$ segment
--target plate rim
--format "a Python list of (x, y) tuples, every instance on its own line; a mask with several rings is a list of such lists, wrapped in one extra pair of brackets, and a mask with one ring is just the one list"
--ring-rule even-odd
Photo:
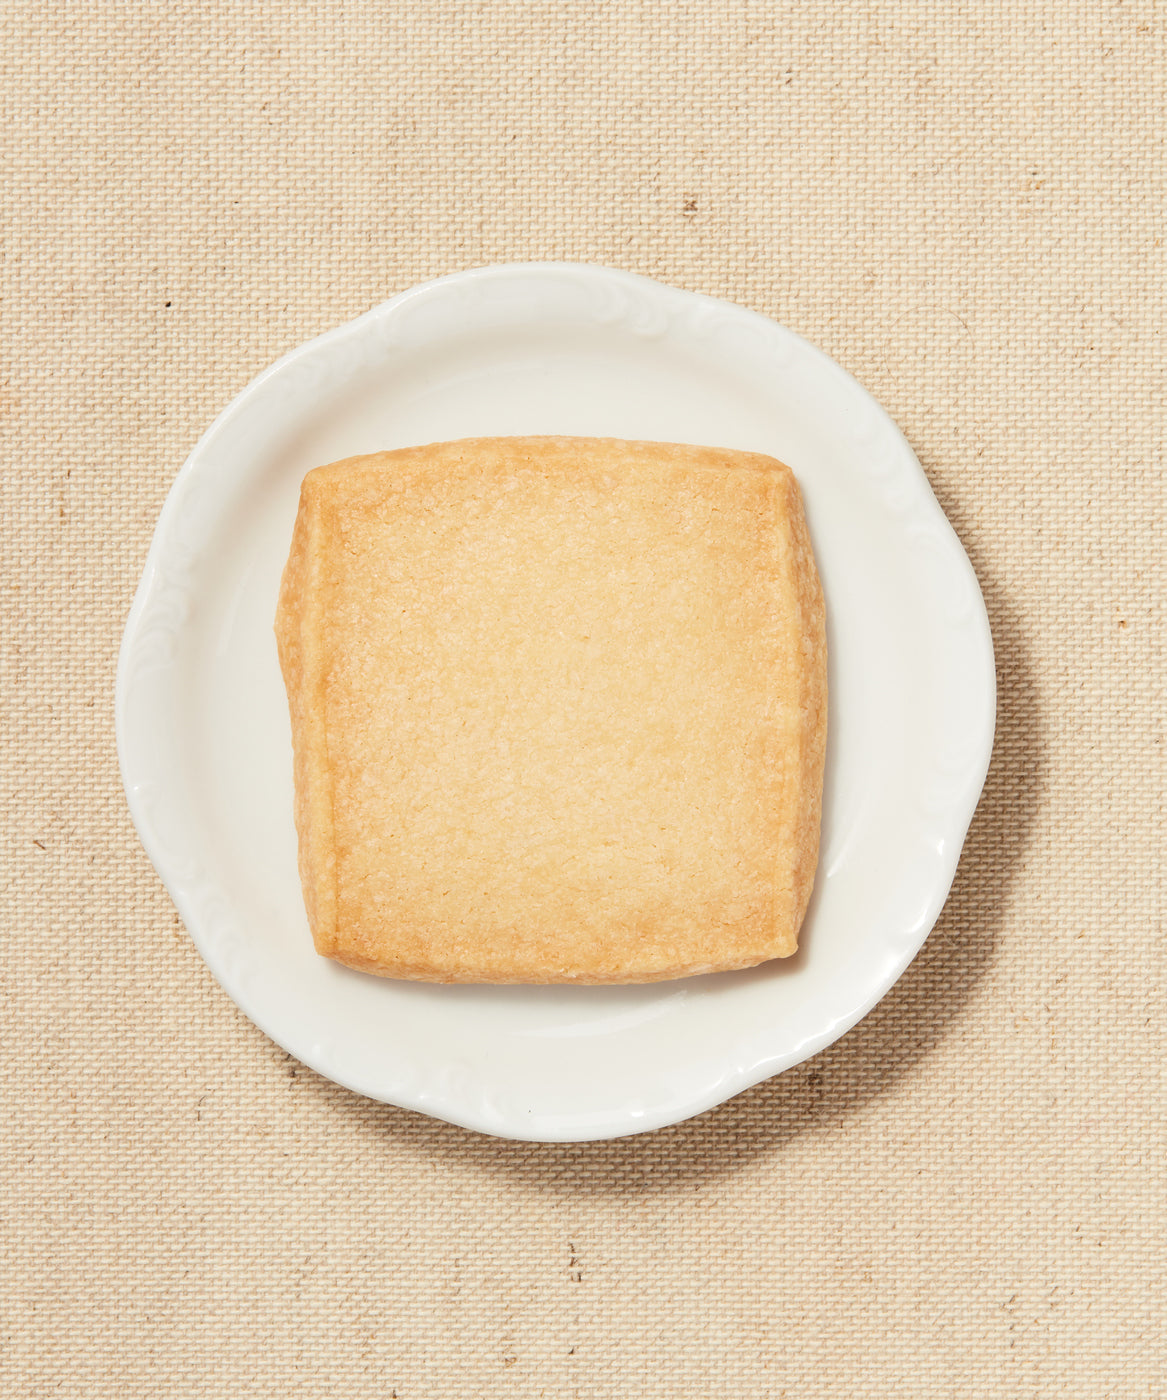
[[(639, 1134), (688, 1120), (822, 1051), (858, 1023), (886, 996), (919, 952), (931, 932), (950, 893), (967, 834), (980, 799), (992, 757), (997, 705), (995, 658), (987, 607), (968, 554), (940, 505), (919, 459), (891, 415), (863, 384), (822, 349), (769, 316), (735, 302), (663, 283), (641, 274), (599, 264), (553, 260), (490, 264), (448, 273), (410, 287), (349, 320), (295, 346), (253, 377), (219, 412), (193, 446), (171, 484), (159, 513), (124, 628), (117, 661), (114, 700), (115, 736), (122, 783), (135, 829), (201, 957), (228, 996), (266, 1036), (319, 1074), (364, 1097), (396, 1105), (491, 1136), (523, 1141), (564, 1142), (606, 1140)], [(985, 688), (985, 723), (970, 745), (969, 779), (953, 802), (944, 832), (952, 839), (920, 921), (920, 935), (905, 942), (881, 982), (856, 1008), (799, 1042), (794, 1053), (778, 1051), (730, 1068), (703, 1092), (670, 1101), (667, 1107), (631, 1120), (627, 1112), (614, 1108), (609, 1125), (550, 1131), (515, 1122), (503, 1127), (482, 1110), (430, 1101), (428, 1095), (389, 1097), (305, 1056), (304, 1046), (288, 1046), (282, 1033), (233, 986), (210, 941), (201, 935), (192, 890), (170, 866), (167, 852), (132, 778), (136, 759), (127, 720), (134, 657), (140, 645), (142, 627), (187, 487), (198, 478), (204, 456), (220, 434), (270, 382), (293, 366), (395, 318), (407, 307), (448, 291), (490, 281), (566, 275), (620, 286), (636, 293), (678, 303), (701, 304), (763, 326), (769, 336), (777, 330), (797, 353), (842, 378), (850, 392), (860, 396), (884, 433), (892, 434), (900, 447), (899, 462), (913, 472), (917, 495), (912, 514), (925, 513), (930, 530), (945, 540), (970, 589), (977, 657)]]

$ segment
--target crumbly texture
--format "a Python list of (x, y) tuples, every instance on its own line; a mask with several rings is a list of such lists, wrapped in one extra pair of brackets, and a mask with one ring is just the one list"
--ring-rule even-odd
[(749, 966), (794, 952), (817, 865), (826, 722), (825, 611), (796, 481), (787, 466), (762, 455), (680, 445), (566, 438), (472, 439), (349, 459), (307, 474), (275, 624), (292, 717), (301, 880), (317, 951), (368, 973), (432, 981), (617, 983), (648, 981)]

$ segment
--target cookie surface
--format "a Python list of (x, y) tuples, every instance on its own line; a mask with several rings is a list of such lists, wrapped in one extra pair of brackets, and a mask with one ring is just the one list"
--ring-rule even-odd
[(772, 458), (726, 450), (600, 439), (471, 439), (345, 460), (306, 476), (275, 625), (292, 718), (301, 878), (317, 951), (366, 972), (433, 981), (610, 983), (647, 981), (746, 966), (794, 953), (817, 862), (826, 720), (826, 655), (822, 597), (794, 475)]

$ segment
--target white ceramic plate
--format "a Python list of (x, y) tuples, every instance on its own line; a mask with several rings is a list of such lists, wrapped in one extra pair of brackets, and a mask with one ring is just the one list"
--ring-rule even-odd
[[(185, 463), (164, 507), (124, 637), (117, 683), (117, 733), (124, 782), (137, 829), (203, 956), (229, 995), (272, 1039), (322, 1074), (361, 1093), (497, 1135), (534, 1140), (581, 1140), (635, 1133), (687, 1118), (820, 1051), (862, 1017), (897, 980), (938, 918), (987, 769), (995, 717), (994, 665), (988, 623), (974, 574), (907, 443), (877, 403), (832, 360), (771, 320), (727, 304), (591, 265), (534, 264), (485, 268), (423, 285), (291, 353), (255, 380), (221, 415)], [(828, 606), (830, 714), (821, 868), (798, 956), (749, 971), (625, 989), (445, 987), (377, 980), (318, 958), (312, 947), (297, 879), (289, 721), (271, 628), (302, 477), (312, 467), (347, 455), (467, 436), (546, 433), (668, 440), (756, 450), (784, 459), (799, 476)]]

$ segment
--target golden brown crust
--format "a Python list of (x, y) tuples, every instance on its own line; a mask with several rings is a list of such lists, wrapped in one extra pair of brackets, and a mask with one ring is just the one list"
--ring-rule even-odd
[(356, 458), (316, 470), (306, 477), (275, 627), (292, 715), (301, 875), (317, 950), (364, 971), (431, 981), (639, 982), (752, 965), (794, 952), (817, 861), (826, 714), (824, 607), (795, 478), (784, 465), (758, 454), (611, 439), (475, 439)]
[(792, 921), (796, 941), (812, 892), (818, 862), (827, 725), (827, 693), (825, 603), (796, 480), (791, 473), (789, 481), (790, 500), (788, 517), (792, 535), (791, 586), (797, 601), (797, 644), (802, 648), (801, 683), (801, 767), (793, 876), (794, 899)]
[(331, 785), (325, 724), (325, 671), (321, 654), (324, 643), (322, 620), (327, 603), (321, 573), (324, 552), (320, 547), (320, 494), (311, 473), (303, 484), (290, 554), (282, 579), (275, 629), (279, 656), (288, 696), (293, 736), (295, 800), (294, 812), (299, 841), (299, 869), (306, 907), (317, 950), (328, 957), (336, 953), (336, 874)]

